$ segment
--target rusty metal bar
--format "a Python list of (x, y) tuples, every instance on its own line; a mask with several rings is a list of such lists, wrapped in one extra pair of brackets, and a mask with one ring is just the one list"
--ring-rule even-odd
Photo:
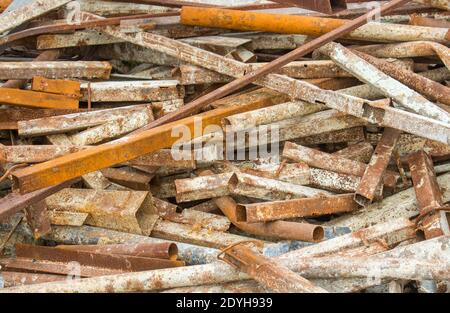
[(165, 242), (163, 243), (142, 243), (130, 244), (86, 245), (58, 245), (57, 248), (66, 250), (83, 251), (104, 254), (112, 254), (127, 255), (139, 257), (154, 258), (160, 259), (177, 260), (178, 250), (176, 243)]
[(296, 198), (331, 195), (332, 193), (322, 190), (310, 187), (292, 184), (273, 179), (265, 178), (244, 173), (235, 172), (229, 181), (229, 185), (228, 186), (231, 194), (233, 194), (267, 200), (282, 200)]
[(171, 80), (156, 80), (154, 81), (118, 81), (96, 82), (88, 84), (84, 82), (81, 86), (82, 100), (85, 101), (89, 98), (87, 94), (89, 88), (91, 93), (90, 97), (92, 102), (110, 102), (133, 101), (156, 101), (175, 100), (184, 97), (184, 88), (179, 86), (177, 81)]
[(36, 76), (41, 76), (53, 79), (76, 78), (82, 78), (91, 79), (95, 78), (104, 79), (109, 79), (111, 70), (111, 66), (109, 62), (91, 61), (72, 61), (68, 62), (64, 61), (58, 61), (36, 62), (0, 62), (0, 79), (31, 79)]
[(105, 178), (117, 184), (130, 188), (134, 190), (142, 190), (140, 191), (150, 190), (150, 182), (154, 175), (148, 175), (150, 174), (135, 171), (125, 168), (108, 168), (101, 170), (101, 172)]
[(98, 110), (54, 116), (31, 118), (18, 122), (18, 131), (20, 136), (28, 137), (70, 132), (84, 129), (90, 127), (94, 127), (108, 122), (119, 117), (123, 117), (138, 112), (151, 111), (151, 105), (135, 105), (110, 109)]
[(416, 113), (446, 123), (450, 123), (450, 114), (425, 98), (420, 94), (409, 88), (398, 81), (387, 75), (376, 67), (367, 62), (352, 51), (337, 43), (329, 43), (318, 50), (328, 56), (344, 69), (349, 71), (359, 79), (371, 85), (388, 97), (391, 97), (403, 107)]
[(45, 117), (59, 115), (74, 113), (84, 111), (84, 109), (39, 109), (39, 110), (23, 108), (15, 108), (0, 108), (0, 128), (8, 130), (18, 130), (18, 121), (22, 121)]
[(356, 210), (360, 207), (353, 201), (353, 194), (347, 194), (343, 195), (331, 196), (323, 197), (307, 198), (291, 200), (246, 204), (241, 204), (237, 206), (238, 213), (237, 216), (241, 218), (240, 222), (254, 223), (271, 221), (299, 217), (310, 217), (333, 214), (340, 213), (351, 212)]
[(357, 51), (352, 51), (358, 56), (379, 69), (388, 75), (420, 93), (424, 96), (433, 101), (437, 101), (450, 106), (450, 88), (413, 72), (413, 71), (403, 69), (391, 62), (385, 61)]
[(417, 202), (420, 212), (418, 220), (420, 230), (423, 231), (425, 238), (428, 239), (439, 236), (450, 234), (449, 223), (450, 217), (448, 212), (448, 208), (444, 206), (442, 194), (433, 169), (433, 162), (426, 152), (422, 150), (410, 155), (409, 159), (408, 159), (415, 191)]
[(48, 209), (83, 213), (87, 213), (90, 215), (86, 222), (87, 224), (140, 234), (144, 234), (149, 235), (158, 217), (154, 211), (150, 193), (145, 191), (114, 191), (83, 189), (67, 188), (49, 197), (45, 201)]
[(43, 235), (48, 234), (51, 230), (50, 220), (48, 214), (46, 205), (44, 200), (35, 203), (29, 206), (26, 210), (26, 219), (28, 224), (33, 232), (34, 238), (37, 239), (41, 238)]
[(72, 153), (83, 149), (86, 147), (70, 146), (40, 145), (24, 145), (8, 146), (0, 145), (0, 163), (6, 162), (9, 163), (38, 163), (50, 160), (66, 154)]
[(388, 44), (375, 45), (361, 46), (354, 49), (379, 58), (403, 58), (412, 57), (433, 56), (437, 55), (449, 70), (450, 68), (450, 50), (444, 45), (438, 43), (426, 41), (411, 41), (413, 42)]
[(301, 101), (296, 101), (294, 102), (289, 102), (276, 105), (234, 115), (224, 118), (224, 122), (225, 126), (230, 126), (231, 130), (238, 131), (252, 128), (260, 125), (273, 123), (276, 122), (291, 118), (299, 117), (314, 113), (325, 109), (325, 105), (309, 103)]
[(308, 184), (314, 187), (339, 193), (352, 193), (356, 191), (361, 180), (361, 178), (357, 176), (345, 174), (327, 170), (315, 168), (310, 168), (310, 179)]
[(72, 212), (62, 211), (47, 211), (50, 221), (52, 225), (77, 226), (83, 226), (89, 216), (89, 214), (87, 213)]
[[(262, 31), (276, 33), (282, 33), (299, 34), (317, 37), (329, 33), (346, 24), (346, 20), (325, 18), (308, 16), (300, 16), (281, 14), (274, 14), (211, 8), (183, 7), (181, 11), (181, 22), (185, 25), (210, 27), (246, 31)], [(370, 41), (393, 42), (403, 41), (426, 40), (441, 42), (445, 43), (449, 41), (449, 36), (448, 29), (385, 23), (371, 22), (366, 25), (367, 21), (372, 21), (372, 16), (357, 28), (342, 35), (348, 38)], [(394, 3), (390, 2), (394, 7), (408, 2)], [(373, 9), (370, 13), (374, 13)]]
[(246, 273), (251, 277), (264, 286), (275, 292), (302, 293), (327, 293), (327, 290), (317, 287), (307, 280), (278, 263), (265, 257), (252, 249), (241, 244), (242, 245), (235, 245), (224, 251), (223, 260), (236, 267), (240, 270)]
[[(321, 226), (304, 223), (298, 223), (283, 221), (279, 221), (268, 223), (253, 223), (253, 224), (242, 222), (243, 218), (237, 208), (237, 204), (234, 199), (228, 196), (222, 196), (220, 197), (213, 198), (214, 202), (228, 219), (238, 228), (250, 234), (279, 238), (315, 242), (322, 240), (325, 232)], [(212, 171), (204, 171), (199, 175), (207, 177), (212, 175)]]
[(255, 223), (239, 222), (244, 218), (240, 216), (241, 212), (237, 210), (238, 206), (234, 199), (228, 196), (222, 196), (224, 197), (214, 198), (213, 200), (219, 208), (230, 220), (236, 227), (246, 232), (247, 233), (267, 237), (278, 238), (283, 239), (298, 240), (310, 242), (317, 242), (322, 240), (324, 236), (324, 231), (322, 227), (317, 225), (305, 223), (299, 223), (284, 221), (277, 221), (266, 223)]
[(29, 3), (21, 7), (16, 9), (9, 12), (6, 12), (0, 16), (0, 34), (12, 29), (28, 21), (47, 13), (52, 10), (56, 9), (70, 2), (70, 0), (57, 0), (51, 1), (41, 0), (37, 0)]
[(0, 103), (16, 106), (35, 108), (65, 109), (77, 109), (79, 105), (78, 99), (73, 99), (73, 98), (62, 95), (33, 91), (8, 88), (0, 88)]
[[(36, 61), (53, 61), (57, 60), (60, 55), (60, 51), (58, 50), (48, 50), (43, 52), (33, 60)], [(3, 88), (22, 88), (27, 82), (27, 80), (9, 80), (0, 86)]]
[[(210, 229), (200, 228), (196, 229), (189, 225), (162, 220), (160, 219), (155, 224), (152, 230), (151, 235), (152, 237), (164, 239), (178, 242), (182, 242), (207, 247), (219, 249), (244, 241), (252, 239), (248, 237)], [(261, 240), (256, 240), (261, 244), (268, 243)]]
[[(354, 96), (370, 100), (382, 99), (385, 96), (375, 88), (367, 84), (363, 84), (365, 85), (352, 86), (338, 91), (351, 96)], [(450, 79), (450, 72), (445, 66), (440, 68), (434, 69), (424, 72), (420, 72), (420, 76), (422, 76), (428, 79), (438, 82), (443, 82), (447, 79)]]
[(80, 88), (80, 82), (76, 81), (66, 80), (58, 80), (48, 79), (44, 77), (39, 76), (35, 76), (32, 81), (31, 90), (50, 93), (60, 94), (75, 98), (75, 99), (79, 99), (81, 95)]
[[(136, 135), (122, 138), (114, 144), (106, 144), (80, 152), (85, 156), (81, 158), (74, 158), (74, 154), (70, 154), (54, 160), (50, 161), (51, 167), (49, 176), (38, 174), (38, 178), (43, 179), (40, 183), (36, 176), (30, 181), (29, 190), (34, 189), (41, 184), (45, 185), (55, 180), (65, 181), (72, 176), (78, 176), (89, 172), (108, 167), (115, 164), (121, 163), (158, 150), (168, 146), (178, 141), (178, 138), (172, 136), (172, 129), (178, 125), (185, 125), (189, 128), (193, 128), (196, 120), (191, 116), (190, 118), (165, 125), (156, 129), (146, 131)], [(253, 102), (249, 104), (213, 110), (196, 116), (202, 121), (202, 128), (206, 127), (211, 124), (218, 125), (223, 117), (240, 112), (261, 107), (269, 103)], [(32, 172), (40, 172), (39, 167), (44, 168), (49, 164), (45, 162), (34, 166)], [(55, 163), (60, 162), (58, 175), (55, 175)], [(92, 156), (96, 161), (85, 163), (84, 158), (90, 159)], [(76, 159), (79, 164), (74, 167), (70, 164)], [(25, 189), (22, 183), (21, 191), (24, 193)], [(102, 150), (103, 158), (99, 154), (99, 149)], [(13, 174), (21, 175), (18, 171)], [(197, 132), (193, 135), (197, 136)], [(48, 178), (49, 182), (45, 182)], [(65, 164), (64, 169), (62, 164)]]
[(346, 148), (345, 148), (333, 153), (335, 155), (344, 158), (365, 163), (368, 163), (372, 155), (374, 150), (372, 145), (368, 142), (364, 141), (362, 142), (351, 145)]
[(212, 214), (206, 212), (202, 212), (195, 210), (189, 209), (185, 209), (180, 213), (173, 213), (165, 214), (161, 217), (165, 220), (177, 223), (191, 225), (195, 228), (201, 227), (209, 230), (222, 231), (222, 232), (227, 231), (230, 227), (230, 221), (225, 217), (220, 215)]
[(366, 168), (356, 192), (355, 193), (355, 201), (361, 205), (366, 206), (372, 202), (382, 184), (386, 170), (401, 133), (400, 131), (390, 128), (385, 128), (381, 139), (377, 145), (370, 161)]
[(0, 220), (3, 220), (12, 215), (26, 208), (30, 205), (38, 202), (59, 191), (64, 188), (69, 186), (77, 180), (73, 180), (71, 181), (67, 181), (58, 185), (41, 189), (33, 192), (22, 195), (16, 192), (13, 192), (4, 197), (0, 199)]
[(116, 118), (105, 123), (72, 135), (68, 135), (68, 139), (75, 145), (79, 146), (92, 145), (119, 137), (146, 125), (155, 119), (151, 110), (147, 106), (145, 109), (137, 112), (125, 114), (124, 116)]
[[(308, 165), (340, 173), (362, 177), (367, 167), (367, 165), (363, 163), (347, 159), (331, 154), (326, 153), (319, 150), (309, 148), (295, 144), (291, 142), (286, 142), (283, 152), (283, 157), (299, 162), (306, 162)], [(383, 182), (386, 186), (394, 187), (399, 178), (399, 174), (391, 171), (386, 171), (386, 175), (384, 175)]]

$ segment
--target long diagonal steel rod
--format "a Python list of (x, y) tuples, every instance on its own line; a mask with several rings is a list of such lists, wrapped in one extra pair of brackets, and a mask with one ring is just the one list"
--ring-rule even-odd
[[(393, 0), (382, 7), (371, 11), (352, 21), (318, 38), (311, 41), (261, 68), (242, 77), (188, 104), (177, 111), (164, 116), (140, 130), (138, 134), (130, 135), (124, 138), (65, 156), (14, 172), (13, 176), (19, 184), (22, 193), (29, 192), (56, 184), (112, 165), (130, 160), (147, 153), (169, 146), (174, 140), (171, 135), (172, 129), (180, 124), (185, 125), (192, 129), (194, 124), (194, 118), (190, 117), (179, 122), (173, 122), (193, 114), (212, 102), (221, 98), (253, 82), (257, 79), (278, 69), (292, 61), (311, 52), (318, 47), (334, 40), (352, 31), (368, 22), (375, 15), (386, 12), (409, 2), (409, 0)], [(231, 114), (227, 110), (218, 110), (221, 112), (209, 112), (202, 114), (203, 125), (216, 124), (221, 118)], [(174, 123), (166, 125), (169, 121)]]

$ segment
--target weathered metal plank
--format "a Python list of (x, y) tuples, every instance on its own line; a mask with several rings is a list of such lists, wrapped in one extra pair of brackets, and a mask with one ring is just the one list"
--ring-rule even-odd
[[(190, 225), (183, 224), (162, 220), (158, 220), (153, 229), (151, 235), (153, 237), (180, 242), (220, 249), (239, 242), (251, 240), (250, 238), (225, 232), (201, 228), (196, 228)], [(261, 245), (264, 241), (257, 240)]]
[(419, 221), (419, 229), (423, 231), (426, 239), (450, 234), (448, 211), (444, 206), (442, 194), (433, 169), (433, 163), (430, 157), (423, 151), (419, 151), (409, 156), (408, 160), (414, 185), (414, 190), (416, 195), (417, 203), (420, 213), (418, 223)]
[[(336, 226), (349, 227), (355, 231), (368, 226), (384, 222), (401, 217), (406, 218), (412, 218), (420, 214), (417, 204), (413, 187), (383, 199), (382, 201), (374, 203), (360, 210), (354, 214), (336, 218), (329, 222), (326, 222), (325, 225), (330, 226)], [(444, 203), (450, 201), (450, 175), (449, 173), (436, 177), (443, 194), (443, 199)]]
[(67, 188), (47, 198), (45, 201), (49, 210), (55, 210), (75, 212), (88, 213), (89, 217), (86, 221), (87, 224), (141, 234), (149, 235), (158, 217), (154, 210), (150, 193), (143, 191), (113, 191), (82, 189)]
[(131, 15), (149, 13), (159, 13), (166, 12), (171, 9), (167, 8), (169, 7), (145, 4), (131, 3), (127, 3), (126, 1), (116, 2), (110, 1), (88, 0), (80, 0), (80, 10), (104, 16), (116, 15)]
[(64, 155), (85, 149), (85, 147), (75, 146), (66, 146), (44, 145), (29, 145), (6, 146), (2, 145), (0, 148), (0, 162), (17, 163), (38, 163), (50, 160), (60, 156)]
[(352, 51), (358, 56), (379, 69), (388, 75), (409, 87), (431, 100), (445, 104), (450, 106), (450, 88), (413, 72), (413, 71), (404, 69), (391, 62), (385, 61), (357, 51)]
[(383, 178), (401, 133), (400, 131), (390, 128), (385, 128), (381, 140), (377, 145), (370, 161), (365, 170), (358, 188), (355, 193), (355, 201), (361, 205), (365, 206), (371, 203), (375, 197), (379, 189), (382, 184)]
[[(367, 167), (367, 165), (363, 163), (343, 158), (332, 154), (328, 154), (319, 150), (309, 148), (295, 144), (290, 142), (286, 142), (283, 152), (283, 157), (299, 162), (306, 162), (308, 165), (340, 173), (362, 177)], [(390, 171), (386, 173), (382, 182), (388, 186), (394, 187), (399, 178), (399, 174)]]
[(0, 108), (0, 129), (9, 129), (18, 130), (18, 121), (28, 120), (52, 116), (68, 114), (72, 113), (81, 112), (85, 109), (39, 109), (39, 110), (23, 108)]
[(28, 119), (23, 121), (19, 121), (18, 126), (18, 131), (20, 136), (38, 136), (62, 133), (70, 132), (84, 129), (85, 128), (98, 126), (114, 119), (138, 112), (144, 112), (152, 109), (150, 105), (136, 105), (132, 106), (128, 106), (102, 110), (96, 110), (85, 112), (37, 118), (35, 119)]
[(185, 224), (193, 226), (194, 228), (199, 227), (211, 230), (220, 231), (224, 232), (228, 230), (230, 226), (230, 222), (227, 217), (220, 215), (208, 213), (190, 209), (185, 209), (180, 213), (171, 213), (163, 215), (162, 218), (165, 220), (177, 223)]
[(36, 76), (33, 77), (31, 89), (35, 91), (45, 92), (49, 93), (60, 94), (75, 98), (75, 99), (79, 99), (81, 95), (80, 90), (80, 84), (78, 81), (64, 80), (54, 80), (45, 78), (45, 77)]
[(348, 146), (348, 147), (335, 152), (333, 154), (344, 158), (353, 160), (365, 163), (368, 163), (372, 155), (374, 150), (372, 145), (368, 141), (365, 141), (351, 145)]
[(325, 109), (325, 105), (309, 103), (301, 101), (296, 101), (294, 102), (288, 102), (271, 106), (269, 107), (233, 115), (225, 118), (224, 123), (225, 126), (230, 126), (233, 131), (236, 131), (248, 129), (255, 127), (259, 125), (268, 124), (284, 120), (311, 114)]
[(371, 85), (388, 97), (390, 97), (403, 107), (416, 113), (427, 117), (435, 119), (448, 124), (450, 121), (450, 114), (429, 101), (420, 94), (404, 85), (386, 74), (348, 49), (341, 45), (336, 43), (329, 43), (318, 50), (325, 54), (338, 64), (344, 69), (349, 71), (359, 79)]
[(58, 49), (71, 47), (84, 46), (98, 45), (111, 44), (121, 42), (121, 40), (110, 37), (103, 35), (100, 31), (92, 30), (84, 30), (80, 31), (77, 31), (72, 34), (51, 34), (38, 36), (37, 41), (37, 49), (43, 50), (48, 49)]
[(0, 62), (0, 79), (31, 79), (36, 76), (40, 76), (52, 79), (77, 78), (82, 78), (91, 79), (95, 78), (104, 79), (109, 79), (111, 68), (110, 62), (90, 61), (57, 61), (37, 62)]
[(32, 204), (26, 208), (26, 219), (28, 224), (33, 232), (34, 238), (38, 239), (51, 231), (51, 227), (49, 217), (47, 213), (47, 208), (44, 200), (40, 201)]
[(450, 49), (444, 45), (430, 41), (422, 41), (412, 40), (411, 42), (403, 43), (399, 43), (376, 45), (372, 45), (357, 47), (356, 50), (369, 54), (375, 57), (384, 58), (397, 58), (420, 57), (433, 56), (437, 55), (449, 70), (450, 68)]
[(349, 212), (357, 210), (359, 207), (353, 200), (353, 194), (345, 194), (347, 195), (342, 195), (322, 197), (318, 197), (279, 201), (260, 203), (255, 203), (242, 205), (238, 205), (237, 209), (242, 213), (237, 215), (246, 218), (243, 220), (249, 223), (264, 222), (299, 217), (308, 217), (325, 215), (339, 213)]
[(125, 186), (134, 190), (142, 190), (140, 191), (150, 190), (149, 184), (153, 177), (154, 176), (145, 173), (139, 172), (124, 168), (108, 168), (106, 169), (100, 170), (104, 177), (111, 181), (120, 185)]
[(82, 96), (81, 100), (86, 101), (88, 100), (88, 90), (90, 90), (90, 98), (92, 102), (109, 102), (132, 101), (154, 101), (175, 100), (184, 97), (184, 89), (178, 85), (178, 81), (136, 81), (116, 82), (112, 81), (104, 82), (85, 83), (81, 85), (81, 90)]
[(33, 91), (8, 88), (0, 88), (0, 103), (16, 106), (34, 108), (64, 109), (76, 109), (79, 107), (79, 103), (78, 99), (72, 99), (74, 98), (62, 95)]
[(5, 13), (0, 16), (0, 33), (3, 33), (16, 27), (28, 21), (47, 13), (52, 10), (56, 9), (70, 2), (70, 0), (56, 0), (52, 1), (42, 0), (36, 0), (21, 7)]
[(242, 271), (246, 273), (251, 277), (264, 286), (275, 292), (300, 293), (327, 293), (326, 290), (315, 286), (309, 281), (273, 260), (267, 258), (250, 248), (241, 244), (242, 245), (236, 245), (224, 251), (223, 260)]
[(72, 135), (68, 135), (69, 140), (75, 145), (80, 146), (91, 145), (113, 139), (129, 133), (146, 125), (154, 120), (153, 114), (151, 109), (146, 108), (145, 110), (138, 112), (131, 113), (121, 117), (118, 117), (105, 123)]

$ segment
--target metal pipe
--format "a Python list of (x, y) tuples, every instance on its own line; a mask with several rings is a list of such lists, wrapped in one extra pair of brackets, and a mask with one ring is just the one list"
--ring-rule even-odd
[[(211, 8), (183, 7), (181, 11), (181, 21), (183, 25), (199, 26), (246, 31), (262, 31), (276, 33), (300, 34), (317, 37), (329, 33), (346, 24), (346, 20), (325, 18), (308, 16), (301, 16), (281, 14), (274, 14), (253, 12)], [(427, 40), (448, 43), (450, 35), (447, 28), (435, 28), (386, 23), (370, 22), (356, 30), (343, 34), (347, 38), (370, 41), (385, 41), (390, 42), (423, 40)], [(397, 3), (390, 2), (389, 4), (397, 6)], [(404, 4), (410, 1), (398, 3)], [(367, 21), (371, 21), (370, 17)]]

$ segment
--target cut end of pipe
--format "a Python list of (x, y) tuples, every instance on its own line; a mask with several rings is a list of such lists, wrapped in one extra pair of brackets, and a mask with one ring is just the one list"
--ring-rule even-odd
[(176, 261), (178, 257), (178, 248), (176, 244), (175, 243), (171, 243), (169, 246), (168, 252), (169, 260)]
[(354, 197), (354, 201), (360, 205), (364, 207), (365, 207), (372, 203), (372, 201), (364, 196), (356, 193)]
[(246, 207), (244, 205), (238, 204), (236, 207), (236, 221), (239, 222), (247, 222), (247, 216)]
[(312, 238), (314, 242), (322, 241), (324, 238), (324, 228), (321, 226), (316, 226), (313, 230)]

